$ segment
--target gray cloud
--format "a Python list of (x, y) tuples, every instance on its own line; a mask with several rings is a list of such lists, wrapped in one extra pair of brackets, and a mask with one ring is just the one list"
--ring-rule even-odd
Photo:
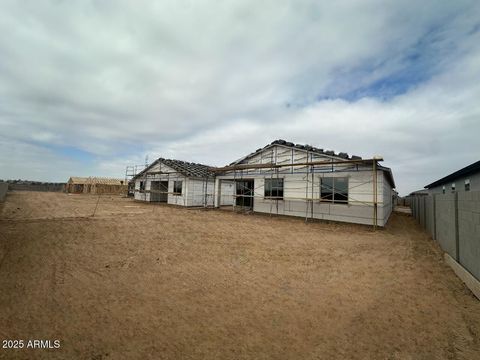
[(86, 2), (54, 1), (50, 2), (4, 1), (0, 6), (0, 178), (33, 178), (41, 180), (64, 180), (69, 174), (122, 176), (126, 163), (143, 162), (144, 155), (173, 157), (217, 165), (225, 164), (277, 138), (306, 143), (365, 156), (381, 153), (393, 170), (401, 193), (414, 190), (437, 178), (478, 159), (479, 147), (473, 138), (480, 130), (478, 101), (480, 90), (477, 81), (480, 69), (479, 4), (473, 1), (439, 2), (340, 1), (328, 4), (315, 1), (260, 2), (248, 1), (203, 2), (195, 1), (147, 2), (95, 1)]

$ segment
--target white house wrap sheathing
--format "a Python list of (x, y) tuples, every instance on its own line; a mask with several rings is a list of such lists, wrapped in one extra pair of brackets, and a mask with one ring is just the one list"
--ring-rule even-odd
[[(182, 168), (189, 165), (204, 166), (205, 165), (194, 164), (166, 159), (160, 159), (135, 177), (135, 189), (134, 196), (135, 200), (153, 202), (156, 194), (166, 194), (166, 201), (160, 201), (170, 204), (184, 206), (214, 206), (214, 200), (213, 193), (214, 189), (214, 179), (207, 173), (205, 178), (199, 178), (185, 175), (189, 171)], [(152, 186), (152, 182), (168, 182), (168, 188), (165, 190), (154, 190)], [(165, 164), (166, 161), (172, 164), (182, 164), (181, 170), (175, 169)], [(174, 185), (176, 181), (182, 182), (181, 188), (181, 192), (175, 192)]]
[[(227, 181), (237, 183), (247, 179), (253, 182), (253, 194), (248, 195), (253, 201), (252, 211), (256, 212), (305, 217), (305, 218), (330, 220), (384, 226), (387, 221), (392, 210), (393, 182), (390, 169), (378, 166), (378, 170), (374, 172), (374, 165), (365, 163), (343, 164), (295, 166), (284, 166), (290, 164), (301, 164), (307, 162), (332, 161), (345, 161), (345, 156), (341, 157), (279, 144), (273, 144), (232, 164), (244, 166), (262, 164), (282, 165), (282, 167), (272, 168), (249, 169), (226, 171), (217, 175), (216, 180), (216, 205), (220, 206), (229, 202), (234, 205), (240, 205), (236, 199), (243, 196), (231, 191), (227, 194), (222, 191), (225, 187), (223, 183)], [(344, 203), (332, 203), (320, 198), (321, 185), (324, 178), (339, 178), (347, 178), (348, 184), (348, 201)], [(279, 199), (272, 199), (265, 195), (265, 180), (278, 178), (283, 180), (283, 196)], [(376, 181), (377, 214), (375, 223), (374, 210), (375, 196), (374, 185)]]
[[(378, 164), (381, 159), (370, 159), (364, 160), (356, 156), (349, 157), (346, 153), (336, 154), (332, 151), (325, 151), (306, 145), (294, 145), (281, 140), (277, 140), (263, 148), (238, 160), (224, 168), (213, 168), (204, 165), (160, 158), (134, 178), (135, 184), (135, 200), (158, 201), (160, 193), (168, 195), (162, 197), (162, 202), (185, 206), (232, 206), (236, 210), (250, 210), (255, 212), (302, 217), (306, 219), (318, 219), (384, 226), (387, 222), (392, 210), (394, 191), (395, 187), (391, 170)], [(175, 191), (174, 183), (182, 181), (181, 191)], [(327, 196), (325, 190), (329, 188), (330, 184), (335, 184)], [(153, 188), (152, 182), (165, 182)], [(271, 186), (275, 187), (276, 195), (272, 196)]]

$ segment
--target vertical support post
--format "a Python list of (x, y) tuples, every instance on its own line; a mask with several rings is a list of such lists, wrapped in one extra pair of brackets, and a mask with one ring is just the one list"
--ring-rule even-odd
[(375, 159), (373, 161), (373, 213), (373, 229), (376, 230), (378, 223), (377, 217), (378, 207), (377, 185), (377, 163)]
[(203, 187), (204, 187), (204, 208), (207, 208), (207, 201), (208, 203), (207, 196), (208, 180), (208, 175), (205, 175)]
[(221, 190), (221, 186), (222, 180), (215, 177), (214, 178), (214, 206), (215, 208), (219, 208), (221, 205), (221, 196), (222, 198)]
[[(189, 190), (188, 178), (186, 176), (181, 180), (183, 181), (182, 186), (182, 195), (184, 207), (188, 205), (187, 201), (187, 197), (186, 194), (188, 194)], [(193, 186), (192, 195), (192, 199), (196, 198), (195, 197), (195, 190)], [(177, 174), (176, 176), (178, 176), (178, 171)], [(186, 186), (183, 186), (184, 185)]]
[(99, 203), (101, 195), (102, 194), (98, 194), (98, 196), (97, 200), (96, 205), (93, 212), (92, 217), (94, 217), (96, 213)]
[[(271, 155), (270, 162), (272, 166), (270, 169), (270, 173), (271, 185), (273, 181), (273, 174), (274, 170), (273, 166), (274, 162), (274, 153), (272, 149)], [(269, 200), (270, 204), (270, 216), (272, 215), (273, 201), (274, 201), (271, 196)], [(265, 188), (265, 181), (264, 183), (264, 190)], [(265, 193), (265, 190), (264, 191)]]
[[(309, 167), (307, 166), (306, 165), (305, 183), (306, 181), (305, 194), (306, 211), (305, 214), (305, 222), (308, 222), (308, 211), (309, 207), (308, 190), (309, 176), (308, 171)], [(308, 161), (308, 158), (307, 159)]]
[(293, 168), (294, 160), (294, 150), (292, 147), (291, 154), (291, 163), (292, 165), (291, 170), (291, 174), (295, 173), (294, 172), (294, 166)]
[(235, 213), (236, 209), (237, 191), (236, 173), (236, 171), (234, 168), (234, 172), (233, 189), (233, 194), (232, 209)]
[(424, 223), (423, 225), (424, 229), (427, 229), (427, 201), (426, 196), (423, 196), (423, 200), (424, 214)]
[(461, 263), (459, 250), (460, 252), (459, 241), (459, 230), (458, 203), (458, 192), (454, 192), (454, 204), (455, 224), (455, 232), (456, 252), (456, 260), (460, 265)]
[[(278, 186), (279, 172), (279, 168), (277, 167), (275, 167), (276, 179), (277, 195), (275, 200), (276, 206), (276, 214), (278, 215), (279, 204), (278, 193)], [(277, 147), (275, 147), (275, 165), (277, 165), (278, 161), (278, 154)]]
[[(311, 169), (312, 175), (311, 179), (312, 183), (311, 190), (311, 218), (313, 221), (314, 205), (314, 194), (314, 166), (312, 165)], [(312, 160), (313, 162), (313, 157)]]
[(216, 187), (215, 178), (214, 176), (212, 180), (213, 182), (212, 203), (212, 208), (215, 208), (216, 191)]
[(435, 241), (437, 239), (436, 230), (436, 222), (437, 224), (436, 217), (436, 194), (433, 194), (432, 197), (432, 202), (433, 214), (432, 218), (433, 224), (433, 234), (432, 236)]

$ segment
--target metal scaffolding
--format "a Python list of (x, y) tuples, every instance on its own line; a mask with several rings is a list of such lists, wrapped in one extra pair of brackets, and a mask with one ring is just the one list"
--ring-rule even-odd
[[(216, 207), (224, 207), (226, 203), (230, 204), (233, 211), (252, 211), (254, 200), (259, 199), (265, 203), (269, 203), (269, 215), (280, 215), (279, 202), (304, 202), (305, 222), (318, 218), (318, 203), (334, 204), (342, 202), (333, 200), (336, 195), (334, 186), (330, 188), (322, 182), (325, 175), (347, 171), (366, 171), (371, 168), (372, 175), (371, 179), (359, 182), (348, 186), (348, 197), (346, 203), (350, 205), (364, 205), (372, 207), (372, 224), (375, 229), (378, 225), (378, 162), (383, 161), (380, 157), (368, 159), (337, 160), (333, 159), (316, 161), (313, 152), (307, 152), (294, 160), (293, 149), (279, 153), (275, 147), (268, 156), (261, 154), (260, 163), (247, 163), (230, 165), (218, 168), (209, 168), (213, 175), (191, 178), (200, 182), (202, 186), (187, 186), (189, 177), (178, 171), (166, 171), (160, 167), (159, 171), (147, 171), (144, 167), (141, 172), (133, 175), (137, 181), (143, 181), (143, 187), (135, 189), (135, 193), (141, 194), (141, 200), (151, 201), (151, 194), (166, 194), (168, 203), (186, 206), (190, 204), (187, 199), (197, 199), (201, 197), (201, 202), (193, 201), (195, 207), (211, 208)], [(283, 179), (283, 175), (299, 175), (296, 186), (292, 181), (288, 187), (288, 195), (284, 194), (283, 183), (281, 196), (267, 196), (265, 192), (265, 180), (270, 179), (270, 184), (279, 184), (279, 179)], [(151, 188), (151, 181), (167, 181), (169, 185), (175, 178), (184, 181), (182, 197), (175, 197), (175, 201), (171, 201), (172, 197), (180, 194), (173, 189), (161, 190)], [(358, 187), (363, 186), (372, 183), (371, 201), (354, 197), (351, 191)], [(228, 194), (222, 193), (222, 186), (226, 183), (234, 186)], [(140, 166), (126, 168), (126, 178), (136, 171)], [(285, 155), (291, 153), (291, 157), (285, 161)], [(324, 190), (331, 195), (322, 195)], [(300, 195), (303, 190), (305, 195)], [(284, 159), (280, 160), (279, 155)]]
[[(358, 168), (362, 166), (372, 167), (372, 179), (365, 181), (349, 187), (349, 191), (364, 185), (372, 183), (372, 202), (354, 198), (349, 192), (347, 204), (360, 204), (372, 207), (372, 223), (375, 230), (378, 225), (378, 167), (377, 163), (384, 160), (380, 157), (367, 159), (314, 161), (313, 153), (307, 152), (301, 161), (295, 162), (291, 161), (287, 163), (278, 163), (277, 158), (277, 149), (271, 152), (269, 162), (263, 163), (266, 158), (262, 156), (259, 163), (232, 165), (211, 169), (220, 175), (227, 173), (233, 177), (234, 186), (232, 198), (233, 210), (237, 210), (238, 198), (244, 199), (246, 198), (268, 200), (270, 204), (270, 215), (279, 213), (279, 201), (303, 201), (305, 205), (305, 221), (315, 219), (315, 203), (334, 203), (321, 194), (321, 188), (326, 187), (321, 182), (321, 177), (314, 176), (342, 172), (336, 169), (336, 165), (352, 165), (346, 171), (368, 171), (364, 168)], [(247, 179), (257, 178), (270, 179), (279, 179), (280, 174), (292, 174), (301, 175), (304, 183), (305, 197), (294, 196), (268, 197), (257, 189), (264, 189), (264, 184), (255, 185), (252, 193), (244, 194), (238, 184)], [(289, 187), (289, 191), (301, 189)], [(280, 171), (290, 168), (289, 173)], [(314, 194), (318, 187), (318, 197)], [(331, 188), (332, 194), (336, 190)], [(221, 179), (227, 181), (229, 179)]]

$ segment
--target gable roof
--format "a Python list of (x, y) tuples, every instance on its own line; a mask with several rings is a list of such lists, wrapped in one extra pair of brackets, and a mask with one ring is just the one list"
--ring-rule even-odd
[(393, 173), (391, 169), (391, 168), (380, 165), (377, 165), (377, 169), (380, 170), (384, 171), (385, 176), (386, 174), (387, 179), (390, 183), (391, 187), (392, 186), (395, 190), (396, 186), (393, 176)]
[[(339, 160), (362, 160), (362, 156), (353, 155), (349, 156), (348, 153), (344, 152), (335, 153), (333, 150), (326, 150), (309, 145), (296, 144), (281, 139), (275, 140), (271, 143), (229, 164), (229, 166), (237, 165), (241, 163), (241, 162), (250, 158), (265, 150), (266, 150), (274, 146), (280, 146), (311, 152), (322, 155), (329, 158)], [(393, 176), (392, 170), (386, 166), (377, 165), (377, 169), (384, 171), (388, 181), (389, 181), (392, 188), (396, 187)], [(365, 160), (365, 162), (372, 161), (370, 160)]]
[(350, 156), (344, 152), (340, 152), (337, 154), (332, 150), (326, 150), (319, 148), (306, 144), (296, 144), (280, 139), (278, 139), (267, 145), (262, 148), (260, 148), (253, 152), (229, 164), (230, 165), (235, 165), (257, 154), (274, 146), (279, 145), (284, 147), (288, 147), (296, 149), (315, 153), (323, 155), (327, 157), (340, 159), (347, 160), (361, 160), (362, 157), (354, 155)]
[(214, 177), (215, 175), (213, 171), (211, 166), (209, 166), (197, 163), (193, 163), (179, 160), (159, 158), (131, 179), (134, 180), (150, 170), (154, 166), (161, 163), (169, 167), (187, 177), (198, 177), (202, 178), (209, 177)]
[(92, 177), (91, 177), (70, 177), (68, 181), (69, 184), (94, 184), (113, 185), (124, 185), (124, 180), (115, 178)]
[(465, 167), (446, 176), (429, 184), (424, 187), (425, 188), (429, 189), (449, 182), (461, 177), (480, 172), (480, 161), (478, 161)]
[(423, 189), (415, 191), (414, 191), (409, 194), (408, 196), (423, 195), (429, 195), (428, 191), (427, 191)]

